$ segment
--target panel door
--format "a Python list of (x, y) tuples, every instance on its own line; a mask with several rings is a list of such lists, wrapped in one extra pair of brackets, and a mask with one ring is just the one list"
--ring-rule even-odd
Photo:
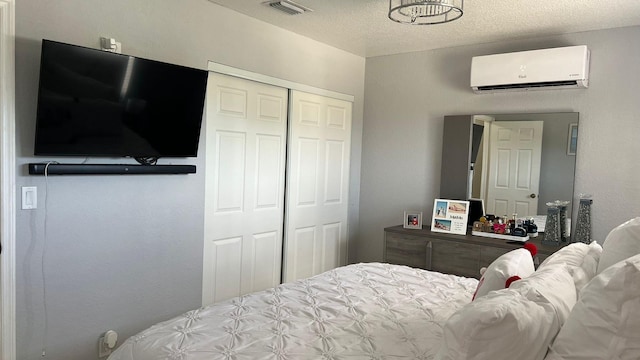
[(491, 125), (490, 161), (489, 178), (487, 192), (487, 213), (499, 216), (510, 216), (515, 212), (519, 217), (537, 215), (541, 158), (543, 121), (495, 121)]
[(211, 72), (209, 76), (207, 91), (206, 124), (205, 229), (203, 272), (203, 305), (276, 286), (280, 284), (284, 211), (284, 182), (288, 93), (286, 89)]
[(349, 169), (352, 103), (297, 91), (291, 91), (291, 97), (287, 173), (287, 195), (284, 254), (284, 278), (286, 282), (308, 277), (345, 264), (347, 260), (347, 230)]

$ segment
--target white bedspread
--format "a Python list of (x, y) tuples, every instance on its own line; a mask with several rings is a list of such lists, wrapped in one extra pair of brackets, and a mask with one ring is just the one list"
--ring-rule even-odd
[(457, 309), (470, 301), (478, 280), (431, 272), (402, 266), (376, 263), (365, 263), (341, 267), (313, 277), (191, 311), (167, 321), (157, 324), (126, 340), (111, 356), (108, 360), (141, 360), (180, 359), (184, 360), (249, 359), (431, 359), (439, 349), (443, 322)]

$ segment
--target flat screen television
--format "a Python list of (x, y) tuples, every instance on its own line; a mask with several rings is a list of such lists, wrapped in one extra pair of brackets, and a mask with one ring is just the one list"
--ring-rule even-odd
[(196, 157), (197, 153), (206, 91), (207, 71), (131, 56), (47, 40), (43, 39), (38, 94), (34, 155), (45, 156), (122, 157), (129, 157), (138, 159), (168, 157)]

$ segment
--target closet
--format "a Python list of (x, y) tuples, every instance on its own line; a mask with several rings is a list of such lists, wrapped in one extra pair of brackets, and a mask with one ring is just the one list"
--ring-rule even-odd
[(210, 71), (208, 82), (206, 113), (203, 133), (206, 137), (205, 215), (203, 271), (203, 305), (276, 286), (282, 281), (295, 281), (347, 263), (347, 231), (348, 185), (352, 102), (304, 91), (260, 82)]

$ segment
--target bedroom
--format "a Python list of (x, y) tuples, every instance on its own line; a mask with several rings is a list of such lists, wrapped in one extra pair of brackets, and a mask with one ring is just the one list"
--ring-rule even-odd
[[(575, 191), (594, 193), (594, 236), (602, 239), (616, 224), (640, 211), (640, 192), (636, 184), (640, 173), (633, 154), (640, 152), (636, 136), (640, 131), (639, 112), (640, 74), (635, 70), (640, 59), (639, 26), (450, 48), (366, 59), (302, 37), (249, 18), (206, 1), (188, 0), (187, 5), (166, 1), (136, 1), (135, 6), (124, 0), (106, 2), (71, 0), (65, 2), (21, 0), (16, 5), (16, 95), (18, 186), (38, 186), (44, 195), (44, 179), (25, 175), (24, 164), (32, 161), (35, 95), (40, 38), (50, 38), (94, 47), (100, 36), (110, 35), (123, 43), (124, 50), (139, 55), (201, 68), (210, 60), (355, 96), (353, 119), (350, 226), (350, 262), (382, 260), (382, 227), (399, 224), (402, 211), (412, 208), (429, 212), (438, 191), (443, 116), (450, 114), (579, 111), (581, 127)], [(44, 221), (48, 221), (47, 246), (49, 331), (46, 342), (51, 359), (94, 359), (96, 338), (111, 327), (125, 337), (155, 322), (201, 305), (201, 242), (203, 227), (202, 175), (181, 177), (106, 177), (50, 179), (47, 211), (19, 211), (17, 221), (17, 352), (20, 359), (38, 359), (43, 345), (42, 286), (40, 268)], [(474, 55), (586, 43), (592, 51), (591, 86), (587, 90), (475, 96), (468, 88), (469, 60)], [(407, 193), (405, 179), (415, 179), (413, 191)], [(402, 155), (408, 151), (416, 155), (409, 160)], [(202, 157), (194, 163), (204, 168)]]

